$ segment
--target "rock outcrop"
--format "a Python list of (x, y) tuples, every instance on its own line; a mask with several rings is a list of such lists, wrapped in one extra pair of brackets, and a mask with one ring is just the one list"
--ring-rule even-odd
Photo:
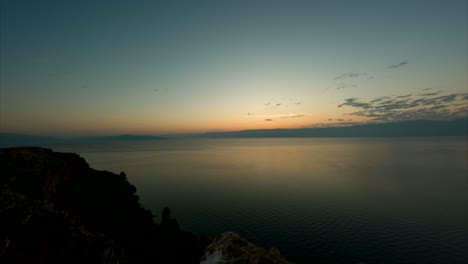
[(0, 263), (102, 263), (106, 264), (145, 263), (204, 263), (236, 263), (241, 264), (288, 263), (275, 248), (265, 249), (257, 247), (233, 233), (225, 233), (218, 236), (213, 242), (208, 238), (181, 231), (176, 220), (171, 218), (169, 208), (164, 208), (159, 225), (153, 221), (154, 215), (140, 204), (135, 187), (128, 182), (125, 173), (115, 174), (110, 172), (94, 170), (78, 155), (70, 153), (58, 153), (48, 149), (34, 147), (0, 148)]
[(128, 182), (124, 173), (116, 174), (105, 171), (98, 171), (90, 168), (83, 158), (71, 153), (58, 153), (47, 149), (30, 147), (0, 149), (0, 263), (199, 263), (209, 239), (196, 236), (191, 233), (181, 231), (176, 221), (170, 218), (170, 210), (165, 208), (164, 222), (157, 225), (153, 220), (154, 216), (140, 204), (135, 187)]
[(235, 233), (229, 232), (219, 234), (207, 248), (200, 264), (265, 264), (269, 263), (286, 264), (290, 263), (282, 257), (277, 249), (271, 248), (266, 249), (257, 247), (253, 244), (242, 238)]

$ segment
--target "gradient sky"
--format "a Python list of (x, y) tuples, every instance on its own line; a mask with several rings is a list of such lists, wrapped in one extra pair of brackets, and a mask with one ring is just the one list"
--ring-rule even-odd
[(155, 134), (237, 130), (247, 129), (308, 127), (417, 119), (447, 119), (467, 115), (467, 0), (319, 1), (153, 1), (43, 0), (39, 1), (3, 0), (1, 12), (1, 131), (32, 134), (67, 135), (97, 135), (130, 133)]

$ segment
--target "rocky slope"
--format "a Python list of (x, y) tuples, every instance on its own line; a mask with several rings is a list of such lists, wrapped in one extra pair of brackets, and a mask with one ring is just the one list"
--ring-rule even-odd
[(240, 264), (267, 263), (287, 263), (276, 249), (263, 249), (257, 247), (233, 233), (220, 234), (210, 245), (210, 239), (181, 231), (176, 220), (170, 218), (170, 208), (164, 208), (159, 225), (154, 222), (154, 215), (140, 204), (135, 187), (128, 182), (125, 173), (115, 174), (90, 168), (83, 158), (71, 153), (58, 153), (48, 149), (34, 147), (0, 148), (0, 263), (156, 263), (236, 263)]
[(134, 186), (128, 182), (124, 173), (118, 175), (105, 171), (98, 171), (89, 167), (85, 160), (75, 154), (67, 153), (58, 153), (42, 148), (7, 148), (0, 151), (0, 263), (179, 263), (198, 263), (209, 240), (180, 230), (176, 221), (170, 218), (170, 210), (164, 209), (164, 221), (160, 224), (154, 224), (152, 213), (141, 206)]
[(239, 236), (237, 233), (227, 232), (217, 236), (215, 239), (207, 248), (200, 264), (216, 264), (220, 263), (227, 264), (267, 264), (271, 263), (282, 264), (292, 264), (282, 257), (277, 249), (273, 248), (260, 248)]

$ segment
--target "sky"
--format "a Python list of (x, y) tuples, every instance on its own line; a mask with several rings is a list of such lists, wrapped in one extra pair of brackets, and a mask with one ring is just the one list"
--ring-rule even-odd
[(240, 0), (236, 1), (128, 1), (2, 0), (0, 22), (0, 132), (46, 135), (91, 135), (191, 133), (253, 129), (318, 127), (422, 119), (446, 120), (468, 115), (467, 0), (321, 1)]

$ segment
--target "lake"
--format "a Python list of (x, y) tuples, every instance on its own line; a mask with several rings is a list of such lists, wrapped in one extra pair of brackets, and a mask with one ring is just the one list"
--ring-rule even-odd
[(439, 137), (435, 138), (329, 138), (233, 139), (186, 139), (89, 143), (82, 144), (65, 143), (52, 146), (54, 150), (79, 153), (93, 168), (115, 172), (125, 171), (129, 180), (136, 186), (142, 202), (159, 217), (164, 206), (172, 208), (172, 215), (185, 230), (212, 236), (227, 231), (233, 231), (261, 247), (277, 247), (290, 262), (303, 263), (464, 263), (468, 257), (468, 196), (467, 139), (463, 137)]

